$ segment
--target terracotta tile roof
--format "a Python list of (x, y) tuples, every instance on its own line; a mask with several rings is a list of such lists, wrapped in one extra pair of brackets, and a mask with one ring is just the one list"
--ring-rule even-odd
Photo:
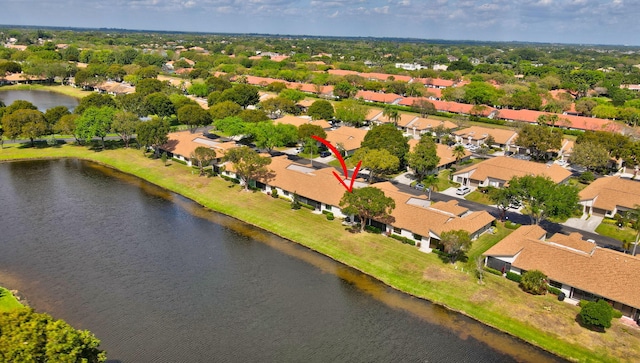
[(201, 133), (192, 133), (189, 131), (181, 131), (181, 132), (168, 133), (168, 142), (161, 146), (161, 148), (166, 151), (188, 158), (194, 152), (196, 148), (201, 146), (210, 148), (215, 150), (218, 158), (223, 157), (227, 150), (237, 147), (236, 142), (222, 142), (210, 139), (206, 137)]
[(597, 245), (595, 243), (586, 241), (582, 239), (583, 237), (580, 233), (574, 232), (567, 235), (557, 233), (552, 236), (548, 239), (549, 242), (564, 246), (575, 250), (590, 254), (592, 253)]
[(135, 92), (135, 87), (125, 83), (116, 82), (112, 81), (106, 81), (99, 84), (94, 87), (109, 93), (120, 94), (130, 94)]
[[(392, 226), (404, 229), (423, 236), (427, 236), (431, 233), (438, 235), (445, 231), (458, 230), (464, 230), (472, 234), (480, 230), (484, 227), (492, 222), (495, 218), (485, 211), (479, 212), (475, 212), (468, 214), (463, 217), (459, 217), (450, 212), (431, 208), (426, 208), (413, 204), (407, 204), (410, 200), (415, 199), (426, 200), (426, 197), (417, 197), (402, 192), (390, 182), (383, 182), (372, 185), (384, 191), (385, 195), (394, 199), (396, 206), (391, 215), (396, 219)], [(452, 205), (443, 207), (454, 210)]]
[(491, 134), (496, 142), (496, 143), (505, 145), (510, 142), (514, 141), (517, 134), (514, 130), (498, 129), (488, 128), (477, 126), (473, 126), (453, 132), (454, 135), (462, 137), (468, 139), (470, 136), (472, 140), (478, 141), (483, 140)]
[[(442, 167), (451, 163), (455, 162), (457, 160), (453, 154), (453, 148), (447, 145), (441, 144), (436, 144), (437, 148), (437, 154), (440, 158), (438, 165), (438, 167)], [(471, 156), (472, 153), (469, 150), (465, 149), (465, 153), (463, 158)]]
[(605, 177), (597, 179), (579, 193), (580, 201), (594, 200), (594, 207), (610, 211), (614, 210), (617, 206), (633, 209), (640, 204), (640, 182), (628, 179), (623, 179), (618, 176), (613, 177)]
[(311, 106), (316, 100), (317, 99), (304, 99), (300, 101), (297, 104), (303, 107), (305, 107), (307, 108)]
[(516, 176), (520, 177), (528, 175), (549, 177), (554, 183), (559, 183), (570, 177), (571, 172), (561, 166), (554, 164), (549, 166), (545, 164), (513, 158), (500, 156), (488, 159), (453, 173), (454, 176), (465, 173), (471, 172), (470, 179), (483, 181), (489, 178), (500, 180), (507, 182)]
[[(424, 97), (407, 97), (398, 102), (399, 105), (408, 106), (410, 107), (413, 106), (414, 102), (420, 100), (425, 100), (432, 103), (436, 100), (434, 100), (430, 98)], [(425, 90), (427, 90), (427, 92), (430, 92), (434, 94), (434, 98), (439, 99), (441, 98), (441, 90), (436, 88), (430, 88)]]
[(312, 120), (308, 118), (299, 117), (291, 115), (286, 115), (282, 117), (274, 120), (275, 123), (288, 124), (298, 127), (304, 124), (311, 124), (318, 125), (324, 129), (328, 129), (332, 126), (325, 120)]
[(455, 83), (454, 81), (437, 78), (421, 78), (417, 80), (426, 85), (434, 87), (450, 87), (454, 85)]
[(373, 73), (359, 73), (360, 76), (367, 79), (373, 79), (383, 81), (388, 81), (391, 76), (396, 81), (409, 82), (413, 79), (411, 76), (399, 75), (391, 74), (377, 73), (371, 72)]
[(367, 114), (366, 119), (366, 120), (373, 121), (375, 120), (382, 115), (383, 111), (381, 109), (371, 108), (370, 108)]
[(350, 151), (355, 150), (359, 148), (368, 130), (346, 126), (342, 126), (335, 130), (327, 131), (327, 140), (331, 142), (335, 146), (341, 143), (346, 151)]
[[(556, 235), (543, 242), (535, 231), (540, 232), (541, 228), (537, 226), (523, 226), (485, 252), (485, 256), (515, 257), (512, 266), (526, 271), (536, 269), (542, 271), (550, 279), (636, 308), (640, 308), (640, 281), (637, 277), (637, 271), (640, 271), (640, 258), (595, 246), (589, 252), (585, 252), (591, 246), (584, 244), (584, 248), (569, 248), (561, 243), (570, 240), (575, 240), (578, 236), (561, 236)], [(560, 242), (553, 241), (556, 237)]]
[[(454, 102), (435, 100), (430, 100), (434, 105), (436, 109), (441, 112), (445, 112), (465, 114), (471, 114), (472, 109), (473, 105)], [(491, 107), (485, 106), (484, 110), (482, 111), (481, 115), (485, 117), (489, 116), (495, 109)]]
[(458, 205), (458, 201), (454, 200), (450, 200), (446, 202), (442, 201), (431, 204), (430, 208), (439, 210), (453, 214), (457, 216), (461, 216), (470, 210), (466, 208)]
[(269, 185), (278, 187), (290, 192), (294, 192), (303, 197), (334, 206), (338, 206), (341, 199), (345, 192), (345, 189), (333, 174), (334, 168), (312, 169), (307, 166), (294, 163), (285, 156), (273, 157), (269, 169), (273, 171), (273, 176), (268, 180), (260, 180)]
[(443, 121), (429, 118), (425, 118), (417, 117), (410, 123), (406, 126), (409, 130), (414, 128), (420, 131), (427, 130), (431, 130), (435, 128), (440, 125), (444, 125), (445, 128), (449, 129), (453, 129), (457, 127), (457, 125), (450, 121), (446, 120)]
[(417, 116), (409, 114), (404, 113), (400, 113), (399, 115), (400, 117), (398, 121), (397, 122), (397, 126), (401, 127), (405, 127), (410, 124), (415, 120), (417, 119)]
[(390, 93), (384, 93), (369, 91), (365, 91), (361, 90), (356, 93), (355, 98), (358, 99), (362, 99), (366, 101), (377, 102), (391, 104), (401, 100), (402, 96), (396, 94)]
[(330, 74), (339, 76), (354, 75), (359, 75), (359, 72), (348, 70), (330, 69), (327, 72)]
[[(621, 126), (610, 120), (589, 117), (557, 114), (560, 120), (556, 125), (559, 127), (576, 129), (580, 130), (603, 131), (607, 131), (616, 132), (621, 130)], [(533, 123), (537, 123), (538, 117), (542, 115), (554, 115), (551, 113), (529, 110), (521, 110), (501, 109), (496, 113), (496, 118), (514, 121)]]

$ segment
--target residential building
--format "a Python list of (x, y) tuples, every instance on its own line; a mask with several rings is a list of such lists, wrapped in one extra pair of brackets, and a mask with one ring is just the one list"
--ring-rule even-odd
[(500, 271), (522, 274), (527, 271), (538, 270), (547, 275), (549, 284), (561, 290), (566, 296), (566, 301), (577, 304), (579, 300), (593, 300), (604, 299), (625, 316), (637, 320), (640, 316), (640, 281), (637, 277), (637, 273), (640, 269), (640, 258), (608, 249), (598, 247), (595, 243), (583, 240), (579, 232), (568, 235), (556, 234), (546, 239), (546, 231), (536, 225), (519, 228), (484, 253), (486, 265)]
[(555, 183), (561, 183), (567, 180), (571, 176), (571, 172), (564, 168), (556, 164), (545, 164), (508, 157), (498, 156), (500, 157), (491, 158), (458, 171), (452, 174), (453, 180), (463, 185), (479, 187), (502, 187), (506, 184), (514, 177), (520, 177), (528, 175), (548, 177)]
[(168, 133), (168, 141), (160, 147), (160, 150), (166, 152), (169, 158), (174, 158), (185, 162), (190, 166), (192, 165), (191, 156), (197, 147), (206, 147), (215, 150), (217, 157), (213, 164), (219, 165), (222, 159), (228, 150), (239, 146), (236, 143), (231, 141), (224, 141), (217, 139), (212, 139), (206, 136), (202, 133), (193, 133), (189, 131)]
[(580, 203), (583, 207), (583, 213), (600, 216), (613, 217), (617, 213), (637, 208), (640, 204), (640, 182), (634, 180), (622, 178), (618, 176), (606, 177), (597, 179), (579, 193)]
[(494, 142), (490, 147), (496, 146), (506, 150), (509, 146), (513, 144), (517, 136), (516, 132), (512, 130), (487, 128), (478, 126), (473, 126), (459, 130), (453, 132), (456, 142), (467, 144), (471, 144), (479, 146), (484, 145), (486, 140), (490, 135), (494, 140)]
[[(440, 160), (434, 172), (438, 172), (442, 170), (450, 168), (457, 160), (453, 153), (453, 147), (447, 145), (436, 143), (436, 149), (437, 155), (440, 159)], [(420, 141), (417, 139), (412, 139), (408, 141), (410, 147), (410, 151), (412, 151), (418, 143)], [(469, 160), (472, 154), (469, 150), (465, 149), (464, 152), (465, 152), (464, 156), (459, 160), (461, 161)]]
[(327, 135), (326, 139), (339, 150), (343, 150), (344, 156), (351, 156), (356, 150), (360, 148), (362, 142), (368, 130), (364, 129), (346, 126), (343, 126), (333, 130), (326, 131)]

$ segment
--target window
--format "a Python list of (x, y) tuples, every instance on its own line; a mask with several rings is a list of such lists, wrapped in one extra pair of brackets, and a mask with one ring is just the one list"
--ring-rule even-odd
[(332, 206), (330, 205), (325, 205), (325, 210), (330, 211), (332, 210)]
[(283, 195), (285, 196), (289, 196), (290, 193), (287, 191), (283, 191)]
[(549, 281), (549, 285), (555, 288), (561, 289), (562, 287), (562, 283), (556, 281), (550, 280)]
[(413, 238), (418, 241), (421, 241), (422, 240), (422, 236), (417, 234), (413, 234)]
[(397, 234), (401, 234), (401, 230), (402, 232), (401, 228), (395, 227), (393, 227), (393, 232)]

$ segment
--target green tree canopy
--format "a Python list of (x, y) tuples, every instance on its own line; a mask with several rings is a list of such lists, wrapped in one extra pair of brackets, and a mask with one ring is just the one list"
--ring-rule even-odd
[(143, 146), (143, 151), (145, 151), (149, 148), (154, 148), (154, 155), (158, 155), (160, 146), (164, 144), (168, 141), (168, 134), (170, 130), (170, 126), (169, 122), (158, 117), (154, 117), (149, 121), (139, 123), (136, 129), (138, 143)]
[(106, 361), (106, 353), (99, 349), (100, 341), (90, 332), (86, 330), (76, 330), (64, 321), (55, 319), (44, 313), (37, 313), (28, 307), (0, 313), (0, 326), (2, 330), (0, 337), (0, 361), (7, 362), (76, 362), (97, 363)]
[(192, 160), (196, 161), (200, 171), (200, 176), (204, 176), (205, 174), (204, 168), (210, 164), (211, 162), (215, 160), (217, 156), (215, 149), (209, 148), (202, 146), (198, 146), (190, 156)]
[(578, 190), (573, 186), (565, 184), (555, 184), (551, 179), (541, 176), (529, 176), (515, 177), (509, 182), (508, 187), (516, 197), (518, 201), (526, 203), (525, 213), (529, 215), (533, 223), (537, 224), (549, 217), (567, 218), (575, 211), (578, 206)]
[(136, 93), (146, 97), (147, 96), (153, 93), (160, 92), (164, 89), (164, 84), (160, 80), (153, 78), (145, 78), (147, 79), (142, 79), (136, 83)]
[(54, 126), (62, 116), (67, 115), (72, 113), (69, 110), (66, 106), (56, 106), (46, 110), (44, 116), (48, 125), (49, 129), (52, 130)]
[(361, 147), (365, 147), (371, 149), (384, 149), (388, 151), (400, 161), (399, 167), (403, 167), (406, 159), (406, 155), (409, 150), (408, 140), (403, 136), (402, 131), (398, 130), (393, 124), (382, 124), (384, 125), (375, 126), (367, 132), (361, 145)]
[(538, 160), (543, 160), (547, 159), (549, 150), (559, 150), (562, 145), (562, 139), (563, 135), (560, 129), (544, 126), (529, 124), (525, 124), (520, 130), (514, 144), (523, 147), (528, 148), (533, 159)]
[(334, 114), (334, 110), (333, 106), (330, 101), (324, 100), (318, 100), (312, 103), (307, 112), (307, 114), (314, 120), (329, 120), (333, 118)]
[(610, 159), (609, 152), (602, 145), (592, 142), (585, 142), (581, 143), (576, 143), (570, 157), (570, 163), (582, 166), (592, 171), (600, 171), (605, 168)]
[(385, 149), (370, 149), (365, 147), (357, 150), (353, 156), (353, 160), (362, 160), (362, 167), (369, 170), (369, 183), (373, 182), (376, 177), (380, 177), (391, 173), (398, 170), (400, 163), (398, 158)]
[(355, 100), (351, 99), (346, 99), (336, 104), (335, 111), (335, 117), (339, 120), (345, 123), (355, 127), (359, 127), (363, 125), (367, 116), (369, 109), (368, 107)]
[(271, 158), (260, 156), (257, 152), (246, 146), (239, 147), (228, 150), (224, 158), (225, 161), (233, 162), (237, 177), (243, 182), (245, 191), (248, 191), (250, 181), (260, 179), (268, 179), (270, 170), (266, 167), (271, 163)]
[(451, 263), (455, 263), (455, 261), (463, 255), (471, 246), (472, 242), (468, 232), (463, 230), (454, 230), (452, 231), (447, 231), (442, 233), (440, 241), (443, 247), (445, 252), (450, 255)]
[(192, 131), (196, 128), (200, 126), (204, 126), (208, 125), (212, 123), (212, 119), (209, 113), (200, 106), (198, 105), (185, 105), (179, 109), (177, 113), (178, 121), (182, 124), (187, 125)]
[(105, 106), (100, 108), (92, 106), (86, 109), (80, 118), (77, 119), (77, 126), (76, 131), (79, 137), (87, 142), (91, 141), (92, 137), (99, 137), (101, 140), (103, 149), (105, 147), (104, 138), (111, 129), (111, 125), (115, 111), (114, 108)]
[(91, 94), (81, 99), (79, 105), (74, 109), (74, 113), (79, 114), (83, 114), (85, 110), (91, 107), (97, 107), (95, 108), (105, 107), (109, 107), (116, 108), (117, 106), (113, 97), (107, 94), (91, 93)]
[(147, 95), (145, 98), (147, 109), (150, 114), (156, 115), (162, 117), (168, 117), (177, 114), (173, 103), (168, 96), (161, 92), (157, 92)]
[(230, 116), (222, 119), (218, 119), (214, 121), (214, 125), (216, 129), (230, 136), (242, 135), (246, 133), (248, 125), (241, 118), (237, 116)]
[(298, 138), (298, 131), (295, 126), (287, 124), (279, 124), (275, 125), (271, 122), (259, 122), (250, 127), (252, 133), (254, 137), (256, 146), (262, 149), (266, 149), (270, 152), (276, 147), (282, 147), (296, 142)]
[(15, 100), (11, 105), (7, 106), (4, 110), (4, 115), (8, 115), (18, 110), (26, 109), (24, 110), (37, 110), (37, 107), (31, 103), (25, 100)]
[(1, 124), (4, 132), (4, 135), (10, 139), (15, 139), (20, 136), (30, 139), (32, 145), (34, 145), (34, 139), (35, 139), (46, 134), (48, 130), (48, 125), (43, 115), (40, 111), (28, 109), (20, 109), (8, 114), (3, 115)]
[(219, 102), (228, 100), (236, 103), (243, 108), (245, 108), (250, 105), (256, 105), (259, 101), (259, 97), (258, 90), (255, 86), (244, 84), (237, 84), (233, 88), (224, 90), (220, 96)]
[(437, 111), (434, 104), (431, 102), (425, 99), (417, 99), (413, 101), (412, 106), (414, 112), (420, 113), (421, 117), (425, 118), (429, 115), (434, 115)]
[(111, 124), (111, 131), (117, 133), (120, 137), (124, 143), (124, 147), (127, 148), (129, 147), (130, 140), (135, 133), (137, 126), (140, 122), (138, 116), (133, 113), (125, 111), (118, 111), (113, 114), (113, 120)]
[(242, 111), (242, 107), (238, 104), (232, 101), (223, 101), (213, 105), (209, 108), (209, 112), (213, 120), (218, 120), (237, 115)]
[(296, 103), (302, 100), (306, 97), (305, 93), (295, 89), (283, 89), (279, 94), (278, 96), (282, 98), (287, 99), (295, 103)]
[(316, 152), (316, 140), (311, 137), (316, 136), (326, 139), (327, 135), (323, 128), (317, 125), (309, 124), (303, 124), (298, 127), (298, 138), (304, 147), (305, 151), (310, 152)]
[(64, 135), (73, 135), (77, 142), (79, 142), (78, 136), (76, 132), (76, 120), (81, 116), (76, 114), (66, 115), (61, 117), (58, 121), (54, 127), (54, 132)]
[(437, 154), (437, 147), (433, 139), (427, 135), (423, 135), (413, 151), (407, 154), (407, 164), (414, 172), (417, 176), (419, 181), (423, 180), (427, 174), (434, 170), (437, 166), (441, 158)]
[(374, 187), (365, 187), (363, 188), (355, 188), (352, 192), (346, 191), (339, 204), (344, 214), (358, 216), (360, 220), (360, 230), (363, 231), (365, 226), (369, 220), (374, 220), (386, 223), (391, 223), (395, 220), (391, 214), (395, 206), (395, 201), (391, 198), (386, 196), (382, 190)]

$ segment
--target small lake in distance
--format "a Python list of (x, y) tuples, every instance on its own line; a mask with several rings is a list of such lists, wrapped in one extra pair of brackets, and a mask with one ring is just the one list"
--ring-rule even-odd
[(66, 106), (72, 112), (79, 103), (78, 99), (59, 93), (41, 90), (3, 90), (0, 87), (0, 99), (7, 107), (16, 100), (22, 100), (29, 101), (37, 107), (39, 111), (44, 112), (48, 109), (57, 106)]

